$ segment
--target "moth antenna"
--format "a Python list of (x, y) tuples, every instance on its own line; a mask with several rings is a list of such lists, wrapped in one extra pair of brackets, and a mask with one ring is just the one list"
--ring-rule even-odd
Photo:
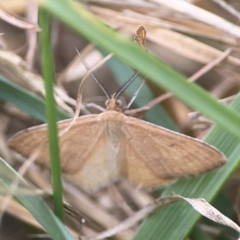
[(139, 73), (140, 72), (136, 72), (125, 84), (115, 95), (114, 98), (117, 99), (128, 86), (135, 80)]
[(75, 48), (82, 62), (87, 70), (88, 70), (95, 81), (104, 93), (109, 100), (110, 98), (110, 96), (103, 86), (97, 79), (93, 72), (91, 72), (91, 69), (83, 58), (82, 56), (76, 47)]
[(138, 94), (145, 83), (145, 80), (143, 80), (140, 86), (135, 93), (128, 104), (123, 110), (124, 111), (129, 109), (132, 104), (135, 100)]

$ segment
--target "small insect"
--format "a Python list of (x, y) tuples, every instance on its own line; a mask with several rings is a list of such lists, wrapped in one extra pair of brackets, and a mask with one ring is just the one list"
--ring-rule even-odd
[(138, 45), (143, 49), (146, 50), (146, 32), (147, 34), (145, 27), (143, 26), (139, 26), (139, 28), (137, 30), (135, 35), (134, 36), (134, 42)]

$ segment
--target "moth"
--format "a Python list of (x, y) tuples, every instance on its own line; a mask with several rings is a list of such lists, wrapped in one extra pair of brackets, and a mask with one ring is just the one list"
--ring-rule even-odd
[[(199, 175), (222, 165), (226, 162), (225, 156), (215, 148), (201, 141), (133, 117), (126, 116), (122, 111), (119, 100), (117, 98), (118, 94), (114, 94), (107, 102), (106, 109), (103, 113), (79, 117), (73, 126), (67, 133), (60, 137), (60, 151), (62, 171), (79, 184), (84, 189), (88, 191), (94, 191), (106, 186), (110, 183), (122, 178), (126, 179), (134, 185), (146, 188), (152, 188), (166, 184), (177, 178)], [(10, 148), (24, 156), (29, 157), (33, 150), (39, 147), (40, 144), (47, 141), (47, 124), (39, 125), (22, 131), (16, 134), (10, 139), (9, 144)], [(40, 164), (49, 167), (48, 147), (46, 146), (41, 152), (36, 161)], [(59, 132), (67, 127), (71, 120), (58, 121), (58, 128)]]
[[(106, 103), (106, 109), (103, 113), (95, 115), (90, 115), (79, 117), (73, 126), (64, 135), (60, 136), (60, 153), (62, 170), (68, 177), (76, 182), (84, 189), (90, 192), (95, 191), (113, 182), (123, 178), (127, 180), (136, 186), (146, 188), (153, 188), (167, 184), (178, 178), (198, 175), (223, 165), (226, 161), (225, 156), (215, 148), (201, 141), (133, 117), (126, 116), (124, 113), (118, 98), (124, 89), (134, 80), (136, 75), (128, 81), (118, 93), (113, 94), (111, 98), (92, 73), (95, 80), (104, 92), (108, 99)], [(24, 156), (29, 157), (33, 150), (37, 148), (43, 143), (47, 141), (47, 125), (44, 124), (39, 126), (33, 127), (15, 134), (9, 141), (9, 146), (14, 150)], [(139, 44), (141, 48), (145, 49), (146, 37), (146, 29), (141, 25), (136, 32), (135, 41)], [(49, 168), (48, 146), (46, 146), (37, 158), (36, 162)], [(60, 133), (69, 126), (71, 120), (66, 120), (58, 122), (58, 129)]]

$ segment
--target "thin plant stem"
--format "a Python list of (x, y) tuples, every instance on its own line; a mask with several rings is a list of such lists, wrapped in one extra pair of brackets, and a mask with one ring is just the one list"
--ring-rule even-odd
[(51, 166), (52, 182), (53, 192), (53, 196), (55, 211), (56, 214), (63, 222), (64, 218), (62, 192), (61, 170), (60, 161), (57, 126), (56, 122), (57, 118), (56, 113), (56, 107), (54, 97), (53, 85), (54, 73), (53, 61), (50, 37), (50, 17), (48, 13), (45, 9), (40, 9), (40, 25), (42, 30), (40, 35), (41, 49), (41, 61), (42, 71), (43, 77), (45, 81), (46, 101), (46, 111), (48, 126), (49, 147), (49, 151)]

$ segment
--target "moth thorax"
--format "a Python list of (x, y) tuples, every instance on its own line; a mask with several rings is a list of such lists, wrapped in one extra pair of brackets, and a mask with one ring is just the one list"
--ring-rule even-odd
[(122, 132), (121, 128), (116, 120), (116, 122), (114, 122), (112, 121), (107, 123), (107, 134), (112, 146), (115, 148), (119, 148), (118, 147), (121, 141)]

